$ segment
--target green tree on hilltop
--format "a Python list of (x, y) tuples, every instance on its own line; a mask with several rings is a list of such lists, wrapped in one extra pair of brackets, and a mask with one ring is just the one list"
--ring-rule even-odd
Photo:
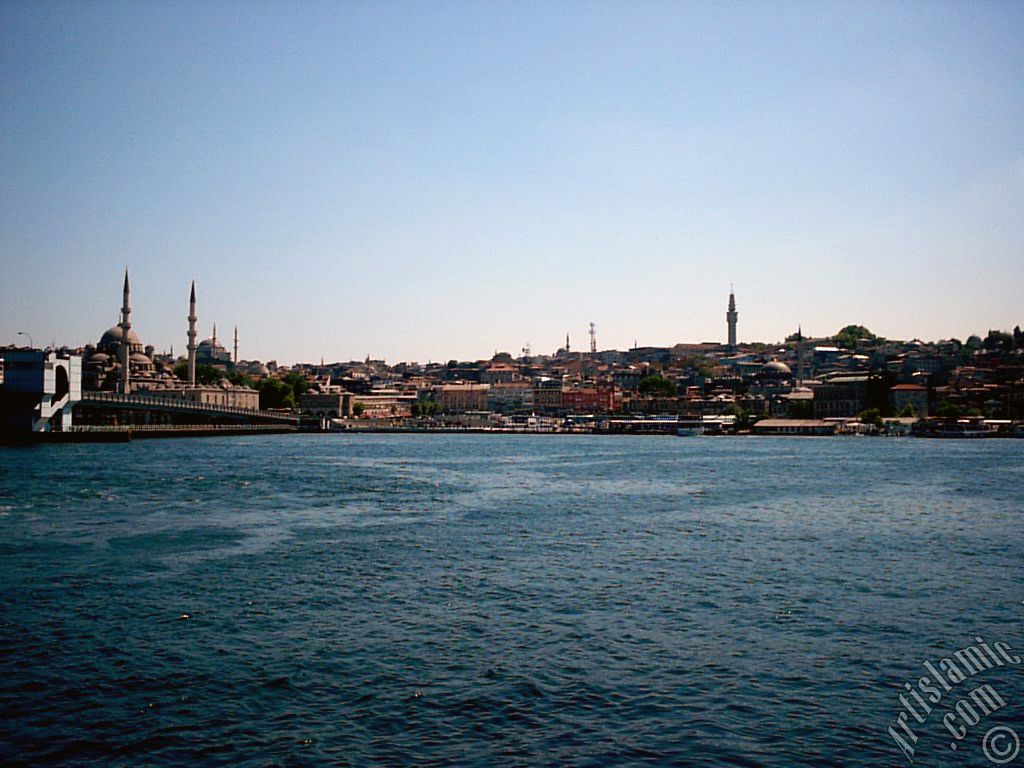
[(846, 349), (856, 349), (860, 342), (869, 341), (873, 341), (878, 338), (865, 327), (860, 325), (847, 325), (838, 332), (833, 338), (834, 343), (839, 347)]
[(1014, 336), (1006, 332), (995, 330), (989, 330), (987, 336), (982, 343), (983, 348), (990, 351), (1001, 350), (1012, 350), (1014, 347)]

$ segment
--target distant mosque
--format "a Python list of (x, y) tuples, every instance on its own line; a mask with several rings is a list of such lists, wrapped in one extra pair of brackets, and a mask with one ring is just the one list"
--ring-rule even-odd
[(214, 385), (197, 385), (195, 368), (199, 365), (211, 365), (227, 371), (234, 371), (238, 358), (238, 328), (234, 332), (234, 354), (230, 353), (218, 342), (215, 324), (211, 337), (196, 344), (196, 298), (194, 280), (191, 287), (189, 312), (187, 381), (183, 381), (173, 374), (174, 355), (157, 357), (151, 344), (144, 347), (137, 333), (131, 329), (130, 281), (126, 268), (123, 286), (123, 299), (120, 322), (104, 332), (96, 346), (87, 345), (83, 370), (83, 389), (115, 391), (122, 394), (143, 393), (150, 395), (175, 397), (202, 403), (258, 409), (258, 393), (249, 387), (232, 384), (224, 379)]

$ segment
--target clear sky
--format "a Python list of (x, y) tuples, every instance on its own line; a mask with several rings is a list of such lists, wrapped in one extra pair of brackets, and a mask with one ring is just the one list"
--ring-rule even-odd
[(600, 348), (724, 339), (728, 286), (735, 283), (742, 340), (778, 340), (797, 328), (822, 336), (855, 321), (886, 337), (938, 339), (1024, 323), (1024, 3), (951, 2), (437, 2), (26, 2), (0, 2), (0, 345), (32, 335), (37, 343), (93, 344), (117, 319), (123, 268), (132, 269), (134, 327), (147, 344), (184, 351), (189, 280), (197, 279), (201, 338), (216, 321), (222, 338), (239, 325), (241, 357), (286, 361), (383, 357), (393, 362), (480, 358), (499, 350), (553, 352), (569, 332), (580, 349), (594, 320)]

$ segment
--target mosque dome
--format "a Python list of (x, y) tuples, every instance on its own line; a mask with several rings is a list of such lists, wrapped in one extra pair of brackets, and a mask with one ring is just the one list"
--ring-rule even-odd
[(97, 352), (90, 357), (87, 362), (89, 363), (103, 365), (107, 364), (110, 360), (110, 355), (106, 354), (102, 352)]
[[(98, 351), (110, 353), (115, 352), (120, 348), (122, 340), (122, 329), (118, 326), (113, 326), (103, 333), (97, 346)], [(143, 346), (138, 336), (133, 330), (129, 330), (128, 335), (129, 347), (132, 352), (143, 353)]]
[(762, 367), (761, 372), (764, 374), (774, 376), (787, 376), (791, 374), (791, 369), (785, 364), (777, 360), (773, 360), (766, 363)]

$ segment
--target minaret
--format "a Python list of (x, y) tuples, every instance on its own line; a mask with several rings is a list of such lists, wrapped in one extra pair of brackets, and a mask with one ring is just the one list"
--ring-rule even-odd
[(565, 350), (568, 355), (570, 351), (570, 343), (569, 334), (567, 333), (566, 335), (566, 339)]
[(130, 288), (128, 271), (126, 267), (123, 288), (123, 305), (121, 310), (122, 318), (120, 323), (121, 333), (121, 364), (120, 393), (129, 395), (131, 390), (130, 369), (130, 357), (131, 353), (129, 337), (131, 327), (130, 318)]
[(735, 297), (731, 286), (727, 313), (726, 314), (728, 329), (728, 345), (731, 350), (735, 350), (737, 343), (737, 336), (736, 332), (737, 326), (738, 313), (736, 309)]
[(214, 323), (212, 330), (212, 346), (214, 350), (216, 350), (217, 342), (217, 336), (216, 323)]
[(196, 344), (195, 340), (197, 335), (196, 326), (197, 321), (195, 288), (193, 279), (191, 287), (190, 300), (188, 320), (189, 326), (187, 334), (188, 340), (188, 381), (190, 387), (195, 387), (196, 383)]
[(798, 325), (798, 330), (796, 342), (797, 346), (797, 387), (802, 387), (803, 383), (803, 367), (802, 344), (803, 339), (802, 334), (802, 327)]
[(234, 331), (234, 350), (233, 361), (236, 366), (238, 362), (238, 329), (236, 324)]

